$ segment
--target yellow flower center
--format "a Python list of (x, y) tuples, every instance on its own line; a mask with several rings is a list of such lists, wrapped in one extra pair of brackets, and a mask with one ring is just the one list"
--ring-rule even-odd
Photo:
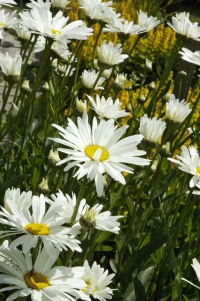
[(197, 166), (196, 169), (196, 173), (199, 174), (200, 174), (200, 166)]
[(25, 274), (24, 279), (28, 287), (34, 289), (41, 290), (50, 285), (50, 282), (48, 278), (42, 274), (38, 273), (33, 270), (31, 270)]
[(25, 230), (34, 235), (48, 235), (50, 234), (50, 230), (45, 224), (39, 223), (40, 224), (35, 223), (31, 223), (27, 225), (24, 228)]
[(94, 160), (93, 157), (96, 151), (99, 149), (101, 150), (101, 154), (99, 158), (97, 159), (101, 162), (107, 159), (108, 159), (109, 155), (108, 151), (104, 148), (100, 146), (96, 145), (90, 145), (86, 147), (85, 150), (84, 149), (86, 155), (92, 160)]
[(52, 31), (52, 34), (56, 34), (60, 35), (61, 33), (61, 31), (54, 29), (50, 30)]
[[(88, 294), (91, 286), (91, 283), (89, 281), (85, 281), (86, 287), (81, 290), (86, 294)], [(97, 289), (95, 286), (92, 292), (90, 292), (90, 294), (93, 293), (97, 291)]]
[(0, 26), (4, 25), (4, 23), (0, 22)]

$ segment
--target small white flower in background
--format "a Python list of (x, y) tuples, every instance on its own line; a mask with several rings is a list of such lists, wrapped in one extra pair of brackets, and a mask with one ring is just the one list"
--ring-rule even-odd
[(167, 23), (171, 28), (179, 34), (187, 37), (188, 38), (199, 41), (200, 39), (200, 27), (199, 27), (197, 22), (192, 23), (189, 19), (190, 14), (185, 12), (181, 12), (183, 13), (177, 13), (174, 18), (174, 15), (172, 18), (172, 23), (168, 22)]
[(181, 170), (192, 175), (193, 175), (189, 183), (189, 186), (192, 188), (198, 184), (199, 185), (200, 183), (198, 183), (200, 180), (200, 159), (199, 154), (197, 148), (193, 146), (189, 146), (188, 149), (186, 146), (182, 146), (182, 151), (181, 155), (176, 155), (177, 159), (169, 158), (167, 159), (174, 163), (178, 164), (180, 170)]
[(3, 6), (12, 6), (17, 4), (15, 1), (11, 0), (0, 0), (0, 8), (3, 4)]
[(144, 139), (150, 142), (157, 143), (158, 141), (161, 137), (166, 127), (166, 123), (160, 119), (155, 118), (157, 117), (149, 118), (146, 113), (145, 115), (140, 118), (140, 124), (139, 131), (144, 137)]
[(120, 109), (120, 108), (122, 104), (119, 100), (120, 99), (116, 99), (115, 102), (113, 101), (112, 97), (110, 97), (107, 99), (103, 96), (100, 98), (98, 94), (96, 96), (96, 102), (91, 96), (87, 95), (96, 113), (101, 119), (105, 118), (110, 119), (112, 118), (115, 119), (119, 118), (124, 117), (130, 114), (130, 113)]
[(66, 4), (67, 5), (71, 2), (67, 0), (52, 0), (51, 3), (52, 7), (55, 8), (65, 9), (66, 8)]
[(31, 34), (31, 33), (28, 28), (20, 24), (16, 25), (18, 26), (14, 26), (14, 28), (13, 28), (17, 34), (18, 38), (26, 41), (30, 40)]
[(141, 29), (141, 33), (146, 32), (148, 32), (161, 23), (161, 21), (159, 20), (157, 20), (157, 18), (152, 16), (148, 17), (147, 13), (144, 12), (140, 10), (138, 14), (138, 25), (139, 25)]
[[(199, 282), (200, 282), (200, 264), (196, 258), (195, 257), (192, 261), (191, 267), (192, 266), (195, 272)], [(200, 289), (200, 287), (196, 285), (184, 278), (180, 278), (183, 280), (187, 282), (197, 288)]]
[[(89, 89), (91, 89), (93, 86), (99, 74), (99, 70), (97, 73), (95, 70), (90, 71), (84, 70), (82, 74), (82, 79), (83, 85)], [(95, 87), (95, 90), (101, 89), (105, 89), (102, 87), (101, 86), (105, 80), (105, 78), (104, 77), (100, 77)]]
[(101, 212), (103, 208), (103, 205), (97, 204), (91, 208), (87, 205), (83, 208), (83, 210), (81, 214), (82, 215), (79, 221), (80, 224), (87, 229), (87, 227), (92, 228), (94, 228), (98, 230), (105, 231), (114, 232), (112, 233), (118, 234), (120, 230), (120, 223), (116, 221), (119, 220), (117, 219), (124, 217), (122, 216), (112, 216), (110, 211)]
[(4, 244), (0, 249), (0, 268), (1, 272), (0, 283), (8, 286), (0, 289), (0, 292), (16, 290), (5, 300), (13, 300), (17, 298), (30, 295), (32, 300), (38, 301), (63, 300), (69, 300), (74, 301), (80, 298), (80, 300), (90, 300), (87, 295), (83, 292), (86, 288), (86, 282), (80, 277), (83, 277), (85, 268), (81, 267), (70, 268), (63, 266), (53, 266), (55, 263), (59, 255), (59, 250), (55, 250), (55, 257), (53, 260), (44, 248), (39, 250), (37, 257), (34, 262), (34, 260), (29, 252), (25, 256), (18, 248), (12, 249)]
[(120, 34), (130, 36), (136, 34), (138, 34), (141, 30), (140, 26), (138, 24), (134, 24), (134, 22), (133, 21), (129, 22), (126, 20), (124, 20), (124, 21), (118, 18), (112, 18), (109, 23), (110, 24), (105, 24), (107, 25), (103, 28), (103, 32), (107, 32), (118, 33), (120, 36)]
[(27, 3), (26, 6), (32, 9), (34, 8), (42, 10), (43, 9), (50, 10), (51, 6), (51, 4), (50, 0), (45, 0), (45, 3), (43, 0), (39, 0), (35, 1), (34, 0), (30, 0), (31, 2), (32, 3)]
[(146, 69), (150, 71), (152, 71), (152, 61), (148, 59), (146, 59), (145, 66)]
[(87, 260), (84, 263), (85, 272), (83, 277), (82, 278), (85, 282), (87, 286), (87, 287), (82, 289), (82, 291), (86, 293), (88, 295), (93, 297), (98, 300), (102, 301), (106, 301), (106, 299), (112, 299), (113, 291), (114, 290), (108, 287), (108, 286), (111, 282), (112, 278), (116, 275), (112, 274), (108, 275), (108, 270), (105, 271), (102, 267), (95, 262), (94, 262), (91, 268), (90, 267)]
[(125, 179), (122, 174), (122, 172), (133, 173), (133, 169), (123, 163), (142, 165), (149, 165), (150, 160), (137, 157), (146, 154), (146, 152), (136, 148), (143, 138), (143, 135), (133, 135), (120, 140), (120, 139), (125, 133), (128, 126), (124, 126), (118, 129), (114, 124), (114, 120), (112, 119), (106, 121), (102, 119), (98, 125), (97, 118), (93, 118), (92, 127), (88, 122), (88, 116), (85, 112), (82, 118), (78, 117), (76, 126), (72, 120), (68, 118), (68, 127), (65, 129), (58, 125), (54, 124), (52, 125), (59, 130), (59, 132), (63, 139), (57, 138), (49, 138), (52, 140), (65, 146), (65, 148), (58, 148), (58, 151), (63, 152), (67, 157), (59, 162), (58, 165), (73, 161), (65, 167), (64, 171), (67, 171), (75, 166), (78, 168), (77, 172), (73, 175), (79, 179), (80, 179), (86, 175), (88, 179), (95, 180), (96, 189), (98, 196), (102, 196), (104, 187), (103, 180), (103, 174), (108, 173), (114, 180), (124, 184), (126, 183)]
[(192, 51), (188, 49), (183, 47), (181, 52), (180, 50), (179, 52), (182, 56), (181, 58), (184, 60), (197, 65), (200, 66), (200, 51), (198, 51), (192, 52)]
[(76, 107), (79, 112), (83, 113), (88, 111), (87, 102), (86, 100), (82, 101), (78, 99), (76, 99)]
[(118, 88), (123, 90), (125, 88), (125, 84), (127, 81), (127, 75), (123, 73), (121, 74), (117, 74), (117, 75), (113, 83), (112, 84)]
[(179, 99), (176, 99), (174, 94), (172, 94), (171, 93), (169, 102), (166, 103), (166, 115), (165, 113), (166, 118), (176, 123), (182, 123), (190, 113), (193, 110), (189, 108), (189, 104), (184, 101), (186, 100), (183, 100), (179, 102)]
[(8, 29), (13, 28), (19, 23), (19, 19), (17, 18), (16, 17), (17, 11), (14, 11), (10, 13), (5, 13), (7, 12), (3, 9), (4, 10), (0, 10), (0, 39), (3, 39), (4, 35), (4, 29)]
[(35, 248), (40, 237), (46, 250), (49, 256), (53, 259), (56, 257), (56, 249), (62, 250), (62, 249), (66, 250), (69, 248), (74, 251), (82, 252), (78, 244), (81, 242), (74, 238), (74, 235), (77, 235), (77, 230), (72, 228), (63, 226), (64, 222), (63, 220), (56, 220), (57, 215), (55, 211), (50, 208), (46, 211), (46, 201), (43, 195), (40, 195), (40, 197), (36, 196), (32, 196), (32, 213), (26, 208), (19, 209), (12, 200), (7, 199), (7, 203), (9, 207), (12, 214), (11, 214), (3, 208), (1, 206), (0, 217), (0, 222), (4, 225), (12, 228), (9, 230), (0, 231), (1, 238), (11, 235), (22, 235), (11, 242), (10, 248), (14, 248), (18, 246), (18, 245), (22, 245), (23, 253), (27, 253), (31, 248)]
[(111, 1), (105, 2), (101, 2), (101, 0), (79, 0), (80, 9), (81, 8), (83, 8), (87, 17), (88, 17), (92, 20), (96, 21), (109, 22), (110, 19), (115, 16), (117, 18), (121, 15), (119, 14), (115, 14), (114, 10), (109, 6), (113, 4), (113, 2)]
[(108, 70), (109, 66), (112, 66), (118, 64), (124, 61), (129, 56), (126, 54), (121, 54), (123, 50), (121, 47), (121, 44), (117, 44), (116, 46), (111, 42), (110, 42), (107, 44), (105, 40), (104, 40), (100, 46), (99, 45), (97, 50), (98, 52), (98, 65), (101, 67), (102, 64), (108, 67), (107, 68)]
[(14, 58), (12, 58), (7, 51), (5, 57), (4, 54), (0, 53), (0, 66), (2, 70), (2, 71), (6, 77), (15, 77), (17, 81), (18, 80), (19, 80), (21, 72), (22, 62), (22, 58), (20, 54), (16, 53), (15, 54)]
[(83, 21), (79, 20), (67, 24), (69, 17), (64, 17), (62, 11), (59, 11), (54, 17), (50, 11), (46, 9), (40, 9), (34, 8), (30, 11), (24, 11), (19, 14), (21, 18), (21, 24), (25, 26), (30, 29), (30, 31), (34, 33), (43, 35), (54, 40), (59, 39), (66, 39), (72, 40), (70, 39), (86, 40), (88, 35), (92, 35), (93, 29), (86, 27)]
[(4, 208), (11, 214), (15, 214), (11, 211), (13, 210), (9, 207), (8, 200), (10, 200), (15, 203), (16, 206), (20, 209), (24, 208), (28, 208), (31, 206), (32, 200), (32, 192), (30, 191), (21, 193), (20, 188), (10, 188), (6, 190), (4, 197)]

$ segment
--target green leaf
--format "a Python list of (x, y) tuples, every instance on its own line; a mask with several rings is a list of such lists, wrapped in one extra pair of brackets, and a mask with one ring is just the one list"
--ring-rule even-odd
[(139, 278), (135, 278), (134, 280), (134, 284), (135, 290), (136, 301), (145, 301), (147, 300), (145, 292), (145, 290), (142, 284), (138, 279)]

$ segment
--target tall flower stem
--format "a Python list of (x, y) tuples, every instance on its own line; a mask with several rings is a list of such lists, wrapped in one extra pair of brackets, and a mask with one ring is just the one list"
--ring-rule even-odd
[(162, 289), (162, 285), (163, 273), (169, 257), (172, 251), (177, 239), (183, 224), (184, 224), (186, 218), (188, 214), (191, 210), (194, 205), (195, 201), (195, 198), (192, 199), (194, 200), (191, 200), (192, 194), (193, 191), (191, 190), (186, 201), (185, 206), (180, 215), (179, 222), (178, 220), (178, 225), (176, 226), (174, 234), (166, 248), (165, 255), (161, 264), (157, 280), (155, 292), (154, 301), (160, 300), (161, 291)]
[(92, 65), (93, 68), (94, 66), (94, 60), (96, 48), (99, 40), (99, 38), (101, 34), (103, 28), (105, 24), (102, 22), (100, 22), (100, 28), (98, 32), (97, 37), (95, 39), (95, 43), (93, 48), (92, 57), (92, 61), (91, 59)]

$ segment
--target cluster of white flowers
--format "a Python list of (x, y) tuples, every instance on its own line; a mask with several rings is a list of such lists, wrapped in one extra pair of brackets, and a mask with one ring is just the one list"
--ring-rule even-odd
[[(106, 300), (114, 292), (108, 286), (115, 274), (108, 275), (108, 271), (104, 271), (95, 261), (90, 269), (87, 260), (82, 267), (78, 267), (70, 268), (62, 266), (53, 266), (62, 250), (66, 250), (69, 248), (73, 251), (81, 252), (80, 242), (76, 237), (80, 232), (81, 227), (88, 229), (95, 228), (102, 231), (108, 231), (118, 234), (120, 229), (117, 220), (123, 216), (112, 216), (110, 211), (101, 212), (104, 206), (97, 204), (91, 208), (87, 205), (85, 199), (81, 200), (79, 208), (74, 224), (70, 227), (72, 217), (77, 200), (76, 195), (72, 192), (72, 197), (65, 195), (60, 191), (56, 194), (52, 194), (51, 199), (42, 195), (38, 196), (33, 195), (31, 191), (21, 193), (19, 189), (12, 188), (7, 190), (4, 197), (4, 207), (1, 207), (0, 216), (0, 220), (1, 224), (7, 226), (8, 230), (4, 230), (0, 232), (2, 238), (12, 235), (19, 235), (19, 237), (13, 240), (10, 244), (6, 240), (0, 248), (0, 269), (1, 273), (0, 283), (13, 285), (12, 287), (0, 289), (1, 293), (6, 290), (16, 289), (16, 292), (9, 296), (9, 301), (18, 297), (31, 295), (32, 300), (51, 300), (55, 298), (62, 298), (62, 300), (75, 300), (77, 297), (83, 300), (91, 300), (90, 296), (100, 300)], [(32, 258), (31, 250), (35, 248), (39, 249), (38, 250), (37, 258)], [(22, 252), (18, 247), (22, 245)]]

